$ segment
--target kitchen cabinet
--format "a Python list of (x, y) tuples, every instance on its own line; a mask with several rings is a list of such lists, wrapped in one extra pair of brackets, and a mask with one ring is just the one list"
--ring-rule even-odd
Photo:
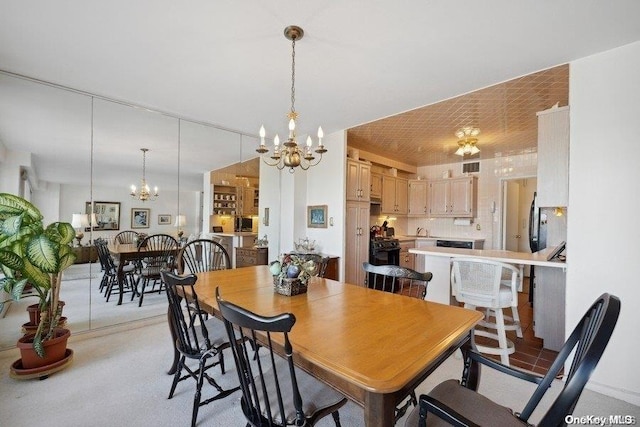
[(259, 190), (253, 187), (242, 187), (243, 191), (242, 205), (241, 212), (242, 215), (258, 215), (258, 210)]
[(538, 142), (537, 165), (537, 202), (539, 207), (559, 207), (568, 205), (569, 141), (569, 106), (554, 108), (537, 113), (538, 119)]
[(346, 200), (363, 201), (370, 202), (371, 170), (371, 164), (367, 162), (364, 162), (351, 159), (347, 159), (347, 190)]
[(408, 180), (408, 187), (409, 194), (408, 201), (408, 216), (418, 216), (422, 217), (428, 215), (427, 198), (427, 181), (423, 180)]
[(407, 251), (410, 249), (415, 248), (415, 241), (400, 241), (400, 266), (414, 270), (415, 270), (415, 255)]
[(259, 248), (237, 247), (236, 250), (236, 268), (260, 265), (268, 265), (268, 248)]
[(213, 203), (211, 213), (215, 215), (224, 215), (235, 216), (239, 211), (238, 194), (237, 187), (233, 186), (219, 185), (213, 185), (213, 198), (212, 196)]
[(383, 175), (382, 180), (382, 190), (381, 213), (386, 214), (406, 215), (408, 210), (408, 180), (391, 176)]
[(93, 246), (77, 246), (72, 248), (72, 252), (76, 254), (76, 258), (73, 264), (78, 264), (91, 263), (96, 262), (98, 259), (97, 251), (96, 247), (92, 245)]
[(369, 222), (370, 206), (368, 202), (361, 202), (347, 201), (346, 206), (345, 237), (345, 282), (365, 286), (365, 274), (362, 268), (362, 263), (369, 260)]
[(454, 178), (431, 181), (429, 185), (430, 189), (429, 206), (429, 213), (431, 217), (472, 217), (476, 214), (477, 184), (477, 179), (474, 177), (463, 177), (461, 178)]
[(372, 198), (381, 199), (382, 195), (382, 174), (378, 173), (373, 173), (372, 171), (371, 175), (370, 196)]
[(540, 266), (536, 266), (535, 271), (533, 300), (533, 324), (534, 336), (542, 339), (544, 348), (558, 352), (565, 342), (565, 306), (566, 272), (560, 268), (552, 268)]

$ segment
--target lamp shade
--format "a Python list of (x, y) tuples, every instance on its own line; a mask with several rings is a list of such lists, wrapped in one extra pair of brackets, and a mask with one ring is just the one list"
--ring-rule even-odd
[(178, 216), (177, 214), (175, 221), (174, 226), (179, 227), (186, 225), (186, 216), (181, 214), (179, 214)]
[(77, 229), (82, 228), (89, 227), (89, 223), (88, 216), (87, 214), (73, 214), (71, 223), (72, 227)]

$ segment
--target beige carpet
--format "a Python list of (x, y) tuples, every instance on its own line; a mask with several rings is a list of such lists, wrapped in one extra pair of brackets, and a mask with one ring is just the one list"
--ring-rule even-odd
[[(66, 370), (55, 374), (44, 380), (17, 381), (9, 377), (9, 365), (19, 357), (16, 350), (0, 351), (0, 426), (21, 427), (123, 426), (189, 426), (195, 383), (188, 381), (180, 383), (173, 399), (167, 399), (172, 377), (166, 374), (172, 358), (169, 336), (164, 315), (147, 321), (72, 336), (69, 345), (75, 352), (73, 364)], [(483, 373), (481, 391), (498, 401), (518, 410), (531, 392), (533, 385), (501, 376), (487, 369)], [(201, 407), (198, 419), (198, 426), (244, 426), (245, 422), (239, 404), (239, 392), (223, 400)], [(584, 392), (575, 414), (589, 415), (630, 414), (640, 418), (640, 408), (590, 391)], [(418, 389), (418, 393), (425, 392), (444, 379), (460, 377), (461, 361), (452, 356)], [(362, 427), (362, 411), (356, 404), (348, 403), (340, 412), (343, 427)], [(228, 372), (219, 380), (223, 386), (230, 387), (237, 381), (230, 352), (227, 356)], [(333, 420), (329, 417), (318, 426), (333, 426)], [(560, 383), (555, 383), (552, 392), (558, 392)], [(543, 407), (548, 406), (548, 401), (543, 401)]]

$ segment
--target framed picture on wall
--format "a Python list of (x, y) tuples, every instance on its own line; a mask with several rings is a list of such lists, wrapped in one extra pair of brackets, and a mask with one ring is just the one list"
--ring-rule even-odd
[(158, 216), (158, 225), (170, 225), (171, 223), (171, 215), (169, 214), (161, 214), (159, 215)]
[(144, 208), (131, 208), (131, 229), (142, 228), (149, 228), (150, 209)]
[(327, 205), (318, 205), (314, 206), (307, 206), (308, 215), (307, 220), (309, 228), (327, 228)]

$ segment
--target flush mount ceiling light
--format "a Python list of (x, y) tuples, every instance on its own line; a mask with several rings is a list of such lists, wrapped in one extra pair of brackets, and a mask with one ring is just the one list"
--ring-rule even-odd
[(291, 83), (291, 108), (287, 116), (289, 120), (289, 135), (287, 140), (280, 146), (280, 140), (278, 135), (276, 134), (273, 140), (273, 153), (270, 157), (271, 161), (267, 160), (265, 154), (269, 152), (269, 148), (266, 147), (265, 142), (266, 131), (263, 125), (260, 129), (260, 146), (255, 150), (262, 155), (262, 159), (267, 165), (276, 167), (281, 170), (289, 166), (289, 170), (292, 174), (297, 166), (306, 171), (310, 167), (318, 164), (322, 158), (322, 154), (327, 151), (322, 144), (323, 132), (321, 127), (318, 127), (318, 145), (314, 152), (320, 155), (317, 161), (312, 151), (312, 139), (308, 135), (306, 141), (306, 146), (303, 148), (298, 145), (296, 137), (296, 122), (298, 115), (295, 109), (295, 47), (296, 41), (301, 39), (304, 34), (302, 28), (295, 26), (289, 26), (284, 29), (284, 34), (287, 39), (292, 41)]
[(469, 155), (473, 155), (479, 153), (480, 151), (476, 146), (478, 140), (476, 136), (480, 134), (480, 129), (475, 127), (464, 127), (459, 129), (455, 133), (455, 135), (458, 139), (458, 143), (459, 147), (455, 153), (457, 155), (462, 156)]
[(146, 154), (150, 149), (144, 148), (139, 149), (143, 152), (143, 157), (142, 176), (140, 189), (138, 192), (135, 185), (131, 185), (131, 191), (130, 195), (135, 198), (143, 202), (150, 200), (153, 201), (159, 196), (158, 191), (158, 186), (154, 187), (154, 194), (150, 194), (150, 188), (146, 181)]

